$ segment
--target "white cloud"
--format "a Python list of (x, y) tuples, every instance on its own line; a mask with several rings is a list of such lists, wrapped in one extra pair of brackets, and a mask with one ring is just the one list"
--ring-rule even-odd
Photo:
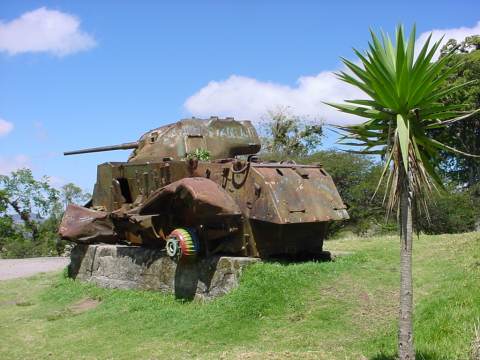
[(7, 175), (9, 174), (13, 171), (17, 170), (21, 168), (30, 168), (30, 159), (25, 155), (22, 154), (11, 157), (0, 156), (0, 174), (3, 175)]
[(49, 52), (58, 56), (62, 56), (84, 50), (90, 49), (96, 45), (95, 39), (90, 35), (84, 32), (80, 28), (80, 22), (78, 18), (72, 15), (55, 10), (50, 10), (44, 7), (23, 14), (19, 17), (8, 22), (4, 22), (0, 21), (0, 51), (13, 55), (28, 52)]
[(0, 118), (0, 137), (4, 136), (11, 132), (12, 131), (14, 126), (13, 123), (10, 122)]
[[(224, 80), (210, 82), (186, 100), (184, 104), (185, 109), (194, 116), (204, 117), (214, 115), (227, 116), (258, 121), (267, 110), (274, 109), (279, 106), (288, 106), (297, 115), (310, 117), (316, 119), (321, 119), (330, 124), (344, 124), (365, 121), (361, 118), (347, 115), (322, 103), (325, 102), (342, 102), (346, 99), (364, 98), (367, 96), (354, 87), (337, 79), (333, 71), (323, 71), (316, 75), (299, 77), (295, 86), (291, 86), (278, 83), (260, 81), (250, 77), (232, 75)], [(462, 40), (467, 36), (474, 34), (480, 34), (480, 21), (472, 28), (462, 27), (455, 29), (446, 29), (434, 30), (422, 33), (417, 41), (417, 45), (422, 44), (430, 33), (433, 32), (432, 40), (438, 40), (444, 34), (446, 34), (444, 42), (451, 38)]]
[(444, 36), (441, 44), (434, 57), (434, 60), (438, 59), (441, 47), (450, 39), (454, 39), (460, 42), (464, 40), (467, 36), (476, 35), (480, 35), (480, 21), (478, 21), (477, 24), (472, 27), (464, 27), (445, 29), (436, 29), (424, 32), (418, 38), (416, 42), (416, 47), (417, 49), (421, 48), (427, 39), (430, 34), (432, 34), (430, 45), (441, 39), (443, 35)]
[(343, 114), (322, 102), (341, 102), (345, 99), (364, 98), (364, 94), (354, 87), (339, 80), (332, 71), (324, 71), (314, 76), (303, 76), (298, 79), (296, 86), (290, 86), (277, 83), (259, 81), (253, 78), (234, 75), (223, 81), (212, 81), (186, 100), (184, 106), (191, 114), (201, 117), (213, 115), (226, 116), (257, 121), (269, 110), (274, 109), (279, 106), (288, 106), (293, 113), (300, 116), (304, 116), (325, 121), (329, 123), (342, 124), (361, 121), (360, 118)]

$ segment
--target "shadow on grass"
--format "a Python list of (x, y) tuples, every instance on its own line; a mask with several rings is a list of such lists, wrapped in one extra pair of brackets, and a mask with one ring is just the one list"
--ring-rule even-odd
[(311, 253), (305, 252), (294, 255), (288, 255), (284, 254), (280, 255), (272, 255), (271, 257), (261, 260), (265, 262), (276, 263), (283, 265), (289, 265), (295, 263), (303, 263), (315, 261), (316, 262), (330, 262), (335, 260), (335, 256), (333, 256), (331, 252), (327, 251), (323, 251), (319, 253)]
[[(419, 351), (421, 352), (416, 352), (416, 357), (415, 355), (416, 360), (437, 360), (444, 359), (446, 358), (440, 356), (439, 354), (427, 352), (423, 352)], [(390, 354), (380, 353), (370, 358), (370, 360), (397, 360), (398, 358), (397, 354)]]

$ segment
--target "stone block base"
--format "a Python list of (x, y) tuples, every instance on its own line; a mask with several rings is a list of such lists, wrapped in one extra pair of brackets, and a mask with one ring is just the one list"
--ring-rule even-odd
[(245, 267), (260, 260), (256, 258), (240, 257), (217, 256), (206, 259), (200, 259), (194, 262), (175, 262), (166, 255), (164, 251), (135, 246), (115, 245), (76, 245), (71, 252), (71, 263), (69, 267), (69, 276), (82, 281), (90, 282), (102, 287), (111, 288), (151, 290), (175, 294), (176, 297), (184, 299), (198, 299), (205, 300), (224, 295), (238, 285), (241, 274)]

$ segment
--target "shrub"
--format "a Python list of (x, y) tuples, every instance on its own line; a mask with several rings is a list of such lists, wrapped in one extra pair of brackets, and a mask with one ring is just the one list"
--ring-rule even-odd
[(467, 232), (475, 230), (477, 219), (479, 215), (479, 211), (475, 205), (475, 201), (470, 192), (465, 191), (459, 192), (450, 192), (446, 194), (438, 194), (429, 204), (429, 209), (430, 221), (427, 220), (426, 216), (418, 217), (417, 222), (418, 229), (425, 233), (430, 234), (459, 233)]

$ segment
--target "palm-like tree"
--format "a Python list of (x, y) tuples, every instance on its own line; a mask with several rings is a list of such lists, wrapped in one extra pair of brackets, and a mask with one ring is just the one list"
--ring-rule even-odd
[(339, 127), (343, 132), (341, 143), (351, 146), (360, 146), (360, 153), (381, 155), (386, 163), (380, 181), (386, 179), (387, 186), (386, 201), (388, 213), (396, 212), (400, 227), (401, 262), (400, 267), (401, 275), (398, 348), (400, 359), (414, 359), (412, 309), (413, 294), (412, 279), (412, 242), (413, 224), (412, 213), (416, 216), (428, 216), (426, 205), (432, 192), (442, 188), (442, 182), (435, 170), (439, 160), (438, 153), (440, 149), (467, 155), (436, 140), (432, 130), (447, 126), (453, 122), (468, 118), (470, 114), (460, 113), (461, 105), (444, 106), (439, 102), (443, 97), (458, 88), (453, 87), (443, 91), (440, 84), (457, 69), (453, 67), (445, 71), (445, 65), (450, 55), (445, 56), (435, 63), (431, 61), (440, 44), (440, 40), (430, 47), (430, 36), (416, 57), (414, 53), (415, 43), (415, 26), (412, 30), (409, 39), (404, 38), (404, 30), (400, 25), (396, 31), (396, 43), (382, 32), (380, 36), (371, 31), (372, 42), (368, 44), (370, 49), (363, 54), (354, 49), (361, 62), (360, 66), (346, 59), (342, 60), (351, 73), (343, 72), (337, 74), (340, 79), (362, 90), (370, 98), (361, 100), (346, 100), (347, 104), (330, 104), (343, 112), (360, 116), (369, 120), (357, 125)]

